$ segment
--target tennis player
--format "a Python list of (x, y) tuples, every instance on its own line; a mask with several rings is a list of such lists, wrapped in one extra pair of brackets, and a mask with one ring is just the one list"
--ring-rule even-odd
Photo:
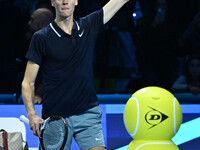
[[(116, 13), (128, 0), (110, 0), (103, 8), (84, 17), (79, 19), (78, 21), (74, 20), (73, 15), (76, 5), (78, 5), (78, 0), (51, 0), (52, 7), (55, 7), (56, 16), (54, 21), (49, 24), (48, 26), (37, 32), (33, 35), (28, 52), (27, 52), (26, 57), (28, 60), (24, 78), (22, 85), (22, 93), (24, 102), (30, 122), (30, 127), (33, 131), (33, 134), (40, 137), (39, 125), (42, 121), (50, 116), (55, 116), (55, 115), (64, 117), (69, 127), (69, 132), (65, 150), (69, 150), (71, 146), (73, 136), (81, 150), (105, 150), (106, 146), (104, 140), (101, 123), (101, 112), (97, 98), (93, 82), (93, 60), (94, 48), (97, 35), (100, 30)], [(44, 83), (44, 94), (42, 102), (42, 119), (37, 115), (34, 108), (34, 84), (39, 68), (43, 71), (42, 72)]]

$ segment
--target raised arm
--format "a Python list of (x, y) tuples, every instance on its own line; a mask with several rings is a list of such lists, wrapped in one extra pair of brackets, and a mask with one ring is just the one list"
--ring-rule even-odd
[(34, 135), (40, 136), (39, 127), (39, 123), (41, 123), (42, 119), (36, 114), (34, 106), (34, 90), (35, 80), (38, 73), (39, 67), (40, 66), (30, 61), (28, 61), (25, 73), (24, 79), (22, 83), (22, 91), (23, 101), (25, 105), (27, 111), (28, 117), (30, 121), (30, 127), (33, 131)]
[(130, 0), (110, 0), (103, 8), (104, 15), (103, 22), (105, 25), (117, 12), (125, 3), (129, 1)]

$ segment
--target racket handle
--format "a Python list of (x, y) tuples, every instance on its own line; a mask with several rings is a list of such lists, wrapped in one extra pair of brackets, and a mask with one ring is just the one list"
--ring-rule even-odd
[(23, 115), (20, 116), (20, 121), (25, 122), (23, 123), (29, 124), (29, 119)]

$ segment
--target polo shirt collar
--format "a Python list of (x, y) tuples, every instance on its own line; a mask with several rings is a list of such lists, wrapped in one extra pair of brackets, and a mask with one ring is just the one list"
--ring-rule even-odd
[[(56, 24), (55, 20), (51, 22), (50, 25), (50, 26), (55, 33), (56, 33), (58, 37), (61, 37), (67, 35), (67, 33), (66, 33)], [(77, 21), (75, 20), (74, 19), (74, 24), (72, 30), (78, 30), (79, 32), (80, 28), (80, 27)]]

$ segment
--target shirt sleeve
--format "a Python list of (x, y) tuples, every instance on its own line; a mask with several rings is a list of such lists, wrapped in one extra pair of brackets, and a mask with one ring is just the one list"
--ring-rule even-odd
[(95, 30), (99, 32), (103, 27), (104, 23), (103, 25), (103, 9), (101, 9), (99, 10), (94, 12), (86, 16), (85, 19), (87, 19), (90, 27), (95, 29)]
[(37, 31), (36, 34), (34, 34), (30, 43), (29, 49), (25, 57), (29, 60), (32, 61), (40, 66), (42, 62), (42, 59), (44, 55), (45, 45), (44, 40), (40, 34), (37, 34)]

